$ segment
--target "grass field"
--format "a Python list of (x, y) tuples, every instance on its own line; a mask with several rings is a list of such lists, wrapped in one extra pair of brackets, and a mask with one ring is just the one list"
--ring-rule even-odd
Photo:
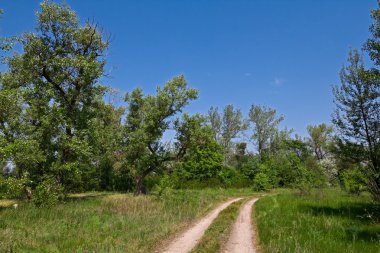
[(267, 253), (301, 253), (326, 252), (349, 253), (353, 252), (362, 253), (369, 253), (380, 252), (380, 226), (376, 217), (380, 217), (380, 207), (372, 203), (368, 195), (360, 196), (350, 196), (338, 190), (328, 190), (323, 194), (315, 193), (310, 196), (301, 197), (289, 192), (265, 197), (258, 201), (255, 206), (255, 212), (254, 214), (259, 232), (260, 241), (260, 245), (263, 251)]
[(115, 194), (103, 193), (75, 195), (68, 201), (51, 208), (37, 208), (29, 203), (19, 203), (18, 209), (0, 207), (0, 252), (145, 252), (151, 252), (161, 241), (185, 226), (194, 219), (203, 215), (219, 202), (233, 196), (253, 195), (252, 191), (247, 189), (239, 190), (186, 190), (169, 192), (160, 197), (154, 196), (135, 197), (130, 194)]

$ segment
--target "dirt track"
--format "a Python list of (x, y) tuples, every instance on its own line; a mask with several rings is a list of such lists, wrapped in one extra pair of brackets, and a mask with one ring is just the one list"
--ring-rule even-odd
[(233, 253), (256, 253), (255, 247), (253, 243), (253, 231), (251, 215), (252, 209), (253, 204), (259, 199), (256, 198), (251, 200), (244, 204), (240, 211), (239, 215), (235, 223), (233, 228), (229, 239), (225, 247), (224, 252)]
[(191, 227), (174, 239), (165, 249), (162, 253), (186, 253), (191, 251), (198, 243), (209, 226), (218, 215), (223, 210), (231, 204), (243, 198), (236, 198), (225, 202), (217, 207)]

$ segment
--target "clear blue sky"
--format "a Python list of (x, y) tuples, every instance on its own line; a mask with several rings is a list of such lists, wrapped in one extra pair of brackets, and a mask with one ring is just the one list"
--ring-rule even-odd
[[(271, 0), (231, 1), (171, 0), (153, 1), (89, 0), (67, 0), (66, 2), (77, 12), (82, 21), (89, 17), (95, 19), (112, 38), (107, 58), (107, 73), (111, 76), (103, 81), (125, 93), (140, 85), (146, 92), (152, 92), (158, 84), (162, 84), (175, 75), (184, 74), (188, 80), (190, 85), (200, 90), (200, 98), (191, 104), (186, 110), (192, 113), (197, 112), (206, 113), (210, 106), (222, 106), (231, 103), (240, 108), (246, 115), (252, 103), (275, 107), (285, 118), (284, 125), (294, 129), (300, 134), (305, 135), (307, 125), (330, 121), (330, 116), (334, 108), (332, 100), (331, 85), (339, 83), (339, 70), (345, 62), (349, 48), (359, 48), (369, 36), (370, 10), (377, 7), (377, 0)], [(0, 23), (0, 35), (16, 35), (33, 29), (36, 23), (35, 12), (39, 7), (39, 0), (0, 0), (0, 8), (4, 9), (5, 14)]]

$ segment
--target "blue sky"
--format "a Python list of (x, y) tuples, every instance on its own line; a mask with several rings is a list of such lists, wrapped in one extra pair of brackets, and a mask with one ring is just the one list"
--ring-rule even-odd
[[(370, 35), (368, 30), (371, 23), (370, 10), (377, 7), (376, 0), (288, 0), (215, 1), (187, 0), (138, 1), (104, 0), (67, 0), (66, 2), (77, 12), (82, 21), (93, 17), (112, 38), (107, 57), (107, 72), (109, 76), (102, 81), (124, 92), (139, 86), (148, 92), (153, 92), (156, 86), (164, 83), (175, 75), (184, 74), (192, 87), (199, 89), (200, 98), (187, 107), (186, 111), (206, 113), (210, 106), (222, 107), (231, 103), (240, 108), (246, 116), (252, 103), (273, 107), (285, 117), (284, 125), (294, 129), (298, 134), (305, 135), (307, 125), (330, 121), (330, 116), (334, 108), (332, 100), (331, 85), (339, 83), (339, 71), (345, 62), (349, 48), (360, 48)], [(16, 35), (22, 32), (32, 31), (36, 24), (35, 11), (39, 10), (39, 0), (0, 0), (0, 8), (5, 10), (5, 14), (0, 23), (0, 35)]]

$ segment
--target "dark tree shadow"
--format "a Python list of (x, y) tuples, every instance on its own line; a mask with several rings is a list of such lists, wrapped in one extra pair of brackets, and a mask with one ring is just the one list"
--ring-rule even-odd
[(352, 240), (359, 241), (364, 241), (368, 242), (379, 243), (380, 241), (380, 227), (368, 227), (368, 226), (364, 228), (349, 228), (345, 229), (345, 238), (349, 241), (354, 241)]
[(339, 216), (343, 218), (347, 218), (357, 220), (364, 223), (373, 223), (380, 220), (380, 206), (375, 204), (369, 203), (347, 203), (338, 207), (323, 206), (319, 205), (303, 205), (302, 208), (305, 211), (310, 212), (314, 215), (318, 216), (320, 215), (335, 216)]
[(356, 240), (361, 240), (369, 242), (380, 242), (380, 206), (372, 203), (346, 203), (338, 207), (334, 207), (321, 205), (305, 205), (301, 206), (301, 210), (316, 216), (336, 216), (358, 222), (362, 224), (359, 226), (349, 226), (345, 229), (345, 233), (344, 237), (349, 241)]

